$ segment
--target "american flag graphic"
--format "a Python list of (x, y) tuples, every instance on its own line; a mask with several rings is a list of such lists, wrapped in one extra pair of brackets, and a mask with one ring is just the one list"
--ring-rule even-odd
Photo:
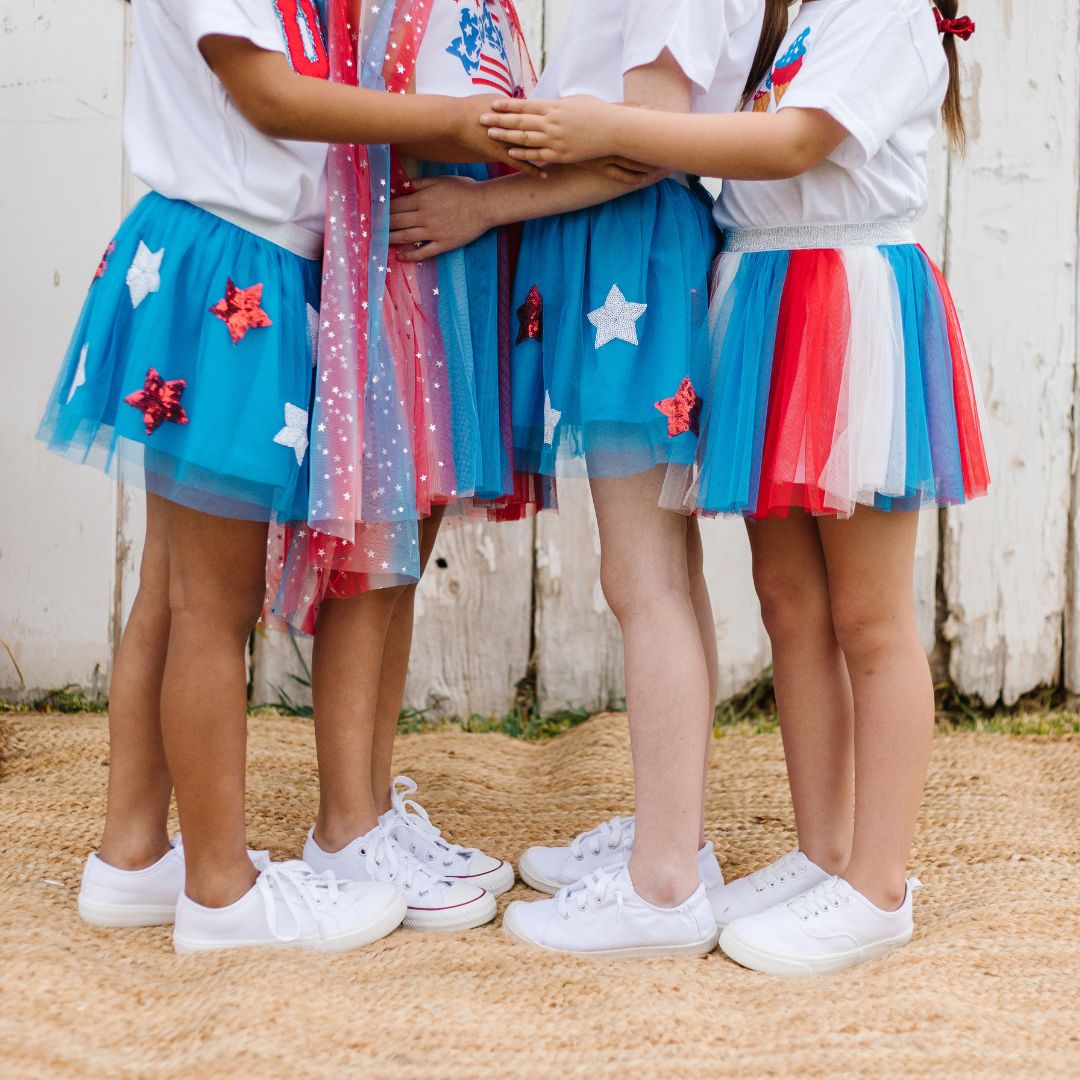
[(494, 89), (509, 96), (514, 96), (518, 85), (510, 67), (503, 31), (499, 20), (500, 0), (454, 0), (459, 4), (461, 36), (452, 42), (448, 51), (460, 59), (475, 86)]

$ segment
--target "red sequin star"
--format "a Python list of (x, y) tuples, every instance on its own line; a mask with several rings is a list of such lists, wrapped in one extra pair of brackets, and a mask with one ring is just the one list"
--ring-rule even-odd
[(527, 295), (525, 302), (517, 311), (520, 322), (520, 327), (517, 339), (517, 345), (531, 339), (542, 342), (543, 338), (543, 312), (544, 302), (538, 286), (534, 284)]
[(272, 321), (261, 306), (263, 285), (259, 283), (243, 289), (237, 287), (231, 279), (227, 279), (225, 298), (220, 301), (211, 308), (210, 312), (226, 323), (231, 337), (234, 344), (239, 343), (250, 329), (272, 326)]
[(167, 420), (184, 426), (189, 422), (187, 414), (180, 404), (180, 399), (186, 387), (186, 380), (165, 381), (155, 369), (150, 368), (147, 373), (143, 388), (124, 398), (126, 403), (144, 413), (144, 422), (147, 435), (150, 435)]
[(95, 280), (103, 277), (107, 271), (108, 267), (108, 259), (116, 251), (116, 246), (115, 242), (110, 242), (105, 251), (101, 259), (98, 267), (95, 273)]
[(687, 376), (682, 382), (675, 396), (655, 403), (655, 407), (668, 418), (668, 436), (674, 438), (688, 431), (698, 434), (700, 418), (703, 402), (692, 386), (691, 380)]

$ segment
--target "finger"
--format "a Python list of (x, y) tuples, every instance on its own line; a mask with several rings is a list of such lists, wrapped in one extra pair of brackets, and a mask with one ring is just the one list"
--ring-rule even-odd
[(431, 239), (429, 231), (425, 228), (407, 228), (397, 230), (391, 229), (389, 236), (389, 244), (394, 245), (428, 243)]
[(635, 187), (642, 186), (645, 180), (646, 174), (627, 169), (616, 165), (608, 165), (602, 170), (604, 175), (611, 179), (626, 185)]
[(452, 246), (443, 243), (431, 242), (418, 248), (408, 247), (398, 250), (398, 261), (406, 263), (420, 263), (436, 257), (448, 251), (453, 250)]
[(391, 231), (395, 231), (419, 226), (423, 220), (423, 215), (417, 211), (401, 211), (396, 209), (392, 202), (389, 223), (389, 227)]
[(392, 214), (399, 214), (419, 212), (421, 208), (420, 200), (418, 195), (410, 194), (391, 198), (391, 210)]
[(511, 157), (520, 162), (529, 162), (533, 164), (556, 164), (560, 163), (557, 153), (549, 148), (543, 147), (526, 148), (512, 147), (508, 152)]
[(535, 130), (511, 130), (500, 128), (491, 128), (489, 132), (490, 137), (496, 141), (513, 146), (522, 147), (537, 147), (549, 144), (549, 137), (543, 132)]
[(505, 114), (542, 113), (551, 103), (543, 100), (530, 100), (522, 98), (501, 98), (493, 101), (491, 107), (494, 112)]
[[(501, 116), (491, 116), (486, 118), (490, 122), (489, 127), (497, 129), (505, 129), (543, 131), (547, 129), (549, 123), (547, 116), (529, 115)], [(485, 119), (481, 117), (482, 125)]]
[(444, 177), (423, 177), (411, 180), (411, 186), (416, 193), (429, 187), (443, 183), (445, 179)]

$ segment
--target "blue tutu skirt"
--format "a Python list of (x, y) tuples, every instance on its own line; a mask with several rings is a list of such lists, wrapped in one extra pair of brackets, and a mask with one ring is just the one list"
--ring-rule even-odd
[(262, 521), (277, 514), (291, 518), (306, 517), (308, 421), (313, 384), (313, 345), (320, 291), (320, 261), (304, 258), (193, 205), (151, 193), (143, 198), (121, 226), (97, 272), (37, 434), (51, 449), (74, 461), (90, 464), (172, 501), (217, 516)]
[(672, 467), (663, 498), (669, 508), (761, 518), (786, 516), (792, 510), (848, 518), (860, 505), (886, 511), (911, 511), (927, 505), (953, 506), (985, 494), (990, 483), (982, 411), (955, 307), (943, 276), (912, 238), (906, 222), (731, 231), (716, 267), (713, 307), (713, 370), (706, 386), (698, 454), (694, 468)]
[(709, 197), (702, 187), (668, 180), (596, 207), (526, 224), (512, 301), (517, 310), (513, 359), (513, 440), (516, 466), (522, 473), (549, 476), (584, 474), (594, 478), (638, 474), (658, 465), (694, 460), (700, 410), (698, 395), (708, 373), (708, 274), (718, 240), (711, 218)]

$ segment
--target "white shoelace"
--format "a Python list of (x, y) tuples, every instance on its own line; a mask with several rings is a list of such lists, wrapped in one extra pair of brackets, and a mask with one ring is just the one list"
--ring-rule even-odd
[(799, 851), (793, 851), (782, 856), (767, 866), (749, 875), (748, 879), (757, 892), (763, 892), (799, 875), (805, 871), (807, 867)]
[(391, 825), (381, 825), (369, 833), (361, 852), (365, 859), (365, 867), (370, 877), (391, 882), (398, 885), (408, 894), (414, 893), (423, 898), (433, 889), (442, 886), (449, 887), (450, 883), (433, 872), (421, 863), (418, 858), (393, 838)]
[[(431, 863), (439, 859), (444, 870), (452, 870), (455, 860), (466, 860), (472, 855), (473, 851), (447, 841), (432, 822), (425, 808), (410, 796), (416, 793), (418, 786), (409, 776), (397, 776), (392, 785), (391, 800), (397, 823), (409, 829), (422, 842), (437, 850), (438, 854), (429, 850), (426, 854), (427, 861)], [(411, 853), (418, 856), (417, 844), (414, 840), (409, 843)]]
[(559, 917), (565, 920), (571, 918), (571, 901), (580, 914), (586, 913), (591, 903), (602, 907), (608, 900), (609, 894), (613, 896), (617, 907), (616, 921), (619, 921), (624, 900), (624, 895), (621, 885), (613, 885), (614, 880), (623, 869), (623, 865), (616, 868), (598, 870), (575, 884), (564, 888), (555, 896)]
[(634, 817), (622, 817), (616, 816), (597, 827), (581, 834), (572, 840), (570, 846), (571, 853), (578, 862), (585, 858), (586, 850), (594, 856), (599, 856), (604, 845), (613, 852), (621, 848), (631, 849), (633, 841), (635, 822)]
[(850, 896), (838, 889), (839, 879), (834, 877), (816, 886), (805, 893), (788, 902), (787, 907), (797, 916), (805, 921), (824, 914), (849, 902)]
[[(332, 871), (316, 875), (307, 864), (296, 860), (283, 863), (271, 863), (261, 872), (256, 885), (264, 900), (269, 928), (276, 939), (286, 943), (298, 940), (303, 932), (303, 917), (306, 912), (313, 916), (317, 922), (320, 906), (336, 907), (339, 902), (338, 882)], [(279, 917), (282, 904), (291, 919), (292, 925), (289, 929), (279, 928)]]

